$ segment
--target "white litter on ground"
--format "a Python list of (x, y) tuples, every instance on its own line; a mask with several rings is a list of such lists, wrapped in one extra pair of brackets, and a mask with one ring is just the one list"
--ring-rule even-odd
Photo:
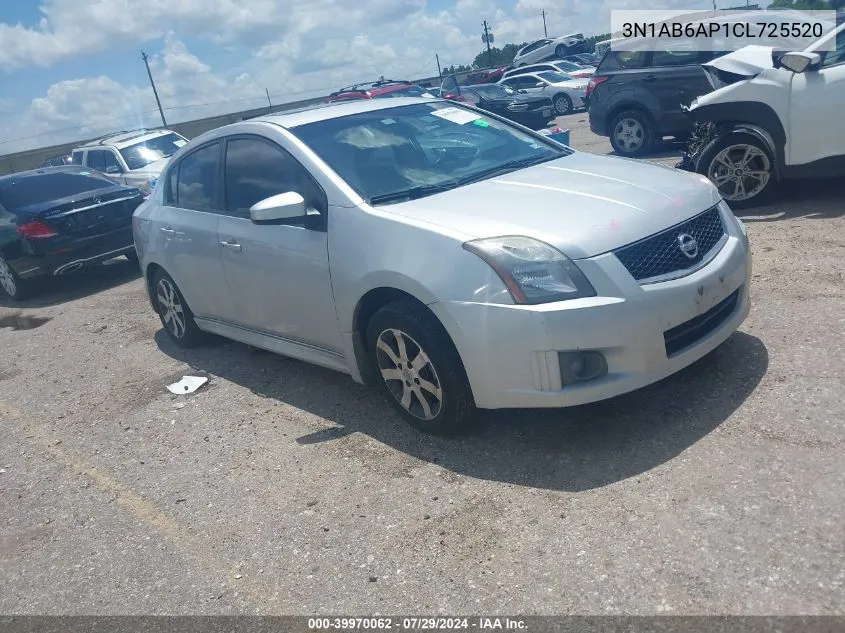
[(209, 381), (207, 377), (189, 376), (184, 376), (181, 380), (166, 387), (171, 393), (178, 394), (189, 394), (194, 392)]

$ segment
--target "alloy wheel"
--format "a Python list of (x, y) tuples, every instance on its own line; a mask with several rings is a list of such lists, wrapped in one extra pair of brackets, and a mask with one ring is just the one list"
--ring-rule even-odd
[(724, 198), (729, 201), (741, 201), (748, 200), (760, 194), (767, 185), (771, 177), (771, 163), (766, 153), (760, 148), (750, 144), (738, 144), (729, 146), (718, 152), (709, 165), (707, 176), (717, 187)]
[(413, 416), (424, 421), (430, 421), (436, 418), (443, 406), (443, 395), (440, 381), (436, 371), (429, 357), (419, 344), (407, 334), (397, 329), (386, 329), (379, 334), (376, 344), (376, 354), (379, 371), (389, 391), (400, 405)]
[(185, 335), (186, 329), (186, 321), (184, 309), (174, 285), (167, 279), (163, 278), (159, 280), (157, 287), (157, 298), (159, 309), (163, 322), (172, 335), (176, 338), (181, 338)]
[(8, 264), (4, 258), (0, 257), (0, 287), (10, 296), (15, 296), (17, 292), (17, 285), (13, 274)]
[(557, 113), (562, 115), (569, 113), (572, 109), (572, 102), (567, 96), (561, 95), (555, 99), (554, 106)]
[(645, 131), (642, 124), (634, 118), (624, 118), (619, 120), (613, 132), (617, 144), (627, 152), (635, 152), (641, 148), (645, 140)]

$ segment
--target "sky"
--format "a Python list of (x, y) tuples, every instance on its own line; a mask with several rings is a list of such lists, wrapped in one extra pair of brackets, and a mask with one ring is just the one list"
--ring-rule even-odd
[[(0, 0), (0, 155), (89, 138), (115, 130), (161, 124), (140, 51), (146, 51), (168, 124), (267, 105), (267, 90), (274, 104), (319, 96), (347, 84), (379, 78), (417, 78), (437, 75), (436, 52), (443, 66), (470, 63), (481, 49), (482, 20), (487, 20), (498, 44), (529, 41), (543, 37), (543, 8), (550, 37), (578, 31), (588, 35), (610, 31), (610, 9), (643, 9), (642, 0)], [(663, 0), (657, 8), (707, 8), (710, 0)]]

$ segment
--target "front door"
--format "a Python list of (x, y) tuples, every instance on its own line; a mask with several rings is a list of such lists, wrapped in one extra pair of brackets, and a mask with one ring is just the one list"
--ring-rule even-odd
[[(237, 136), (227, 140), (225, 154), (224, 197), (226, 214), (220, 218), (218, 232), (222, 261), (231, 299), (226, 320), (242, 326), (335, 352), (341, 352), (341, 337), (335, 309), (328, 259), (327, 206), (325, 194), (298, 161), (274, 142), (259, 136)], [(252, 223), (249, 208), (261, 200), (288, 191), (300, 192), (313, 214), (306, 223), (299, 225), (269, 225)]]
[(845, 156), (845, 126), (843, 122), (845, 109), (845, 27), (836, 34), (836, 49), (820, 53), (823, 57), (821, 66), (816, 70), (807, 70), (792, 77), (787, 135), (787, 164), (792, 165), (801, 165), (819, 160)]

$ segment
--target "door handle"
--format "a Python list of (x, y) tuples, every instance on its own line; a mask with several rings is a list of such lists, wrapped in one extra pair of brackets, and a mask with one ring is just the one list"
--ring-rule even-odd
[(161, 232), (166, 234), (169, 235), (174, 235), (176, 231), (171, 228), (167, 227), (163, 227), (159, 229)]
[(643, 81), (650, 82), (656, 81), (659, 78), (655, 75), (649, 75), (645, 77), (644, 76)]
[(222, 247), (227, 248), (236, 252), (242, 252), (242, 246), (233, 240), (229, 241), (221, 241), (220, 244)]

